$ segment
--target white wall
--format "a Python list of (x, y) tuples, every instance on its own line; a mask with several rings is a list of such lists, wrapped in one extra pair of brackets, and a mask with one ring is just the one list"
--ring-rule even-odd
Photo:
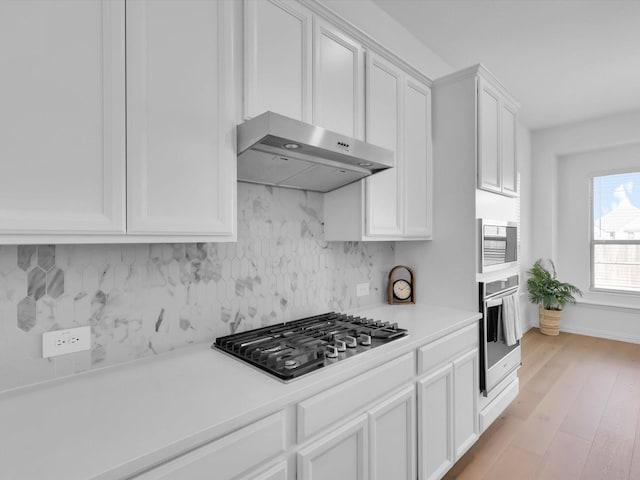
[[(533, 211), (532, 258), (552, 258), (556, 264), (559, 278), (577, 284), (585, 293), (585, 298), (576, 306), (570, 305), (565, 308), (562, 330), (640, 343), (640, 311), (638, 298), (632, 296), (590, 292), (588, 244), (588, 185), (585, 179), (590, 171), (634, 165), (633, 157), (625, 147), (640, 143), (640, 110), (573, 124), (536, 131), (532, 133), (532, 177), (535, 188), (532, 200), (535, 207)], [(635, 166), (640, 165), (640, 157), (636, 157)]]

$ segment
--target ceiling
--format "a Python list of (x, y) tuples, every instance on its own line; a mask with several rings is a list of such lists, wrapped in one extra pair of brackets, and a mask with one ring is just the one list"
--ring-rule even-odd
[(494, 73), (521, 104), (520, 120), (532, 130), (640, 109), (640, 0), (372, 0), (456, 70), (481, 62)]

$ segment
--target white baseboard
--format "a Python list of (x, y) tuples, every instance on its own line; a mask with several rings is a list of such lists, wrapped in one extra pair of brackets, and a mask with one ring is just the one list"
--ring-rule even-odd
[(578, 327), (569, 327), (561, 326), (560, 331), (564, 332), (608, 339), (632, 343), (640, 344), (640, 336), (624, 334), (620, 334), (619, 332), (615, 332), (604, 330), (591, 329)]

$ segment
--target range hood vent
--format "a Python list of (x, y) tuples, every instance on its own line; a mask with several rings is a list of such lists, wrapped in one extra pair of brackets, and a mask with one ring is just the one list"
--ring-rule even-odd
[(238, 163), (238, 180), (281, 187), (309, 190), (324, 193), (328, 192), (394, 166), (394, 152), (380, 147), (284, 116), (270, 112), (266, 112), (239, 125), (237, 131)]

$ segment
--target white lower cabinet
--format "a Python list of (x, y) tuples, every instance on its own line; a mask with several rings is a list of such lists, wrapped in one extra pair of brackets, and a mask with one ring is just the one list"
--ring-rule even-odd
[(415, 480), (416, 464), (415, 386), (411, 385), (401, 389), (367, 410), (362, 414), (331, 431), (301, 450), (298, 455), (298, 480), (360, 480), (364, 479), (371, 480)]
[(415, 387), (411, 385), (385, 400), (369, 411), (369, 439), (371, 457), (369, 463), (369, 480), (412, 480), (416, 478), (416, 412)]
[(450, 361), (445, 362), (428, 373), (418, 383), (418, 468), (420, 480), (439, 480), (478, 438), (478, 349), (474, 348)]
[(298, 479), (303, 480), (368, 480), (368, 459), (367, 442), (368, 424), (366, 415), (362, 415), (347, 423), (298, 452)]
[(474, 323), (390, 360), (359, 375), (346, 379), (307, 398), (283, 405), (284, 409), (225, 436), (168, 461), (135, 477), (136, 480), (203, 479), (230, 480), (416, 480), (439, 480), (478, 438), (478, 326)]
[(448, 364), (425, 377), (419, 381), (418, 402), (419, 442), (419, 479), (424, 480), (440, 479), (444, 474), (454, 463), (453, 444), (453, 366)]
[[(284, 412), (278, 412), (221, 438), (204, 445), (132, 478), (136, 480), (213, 480), (229, 480), (239, 478), (270, 480), (284, 478), (277, 469), (264, 471), (262, 476), (258, 473), (265, 463), (285, 452), (286, 445), (285, 417)], [(238, 477), (248, 471), (256, 471), (256, 476)], [(284, 468), (286, 473), (286, 464)]]

